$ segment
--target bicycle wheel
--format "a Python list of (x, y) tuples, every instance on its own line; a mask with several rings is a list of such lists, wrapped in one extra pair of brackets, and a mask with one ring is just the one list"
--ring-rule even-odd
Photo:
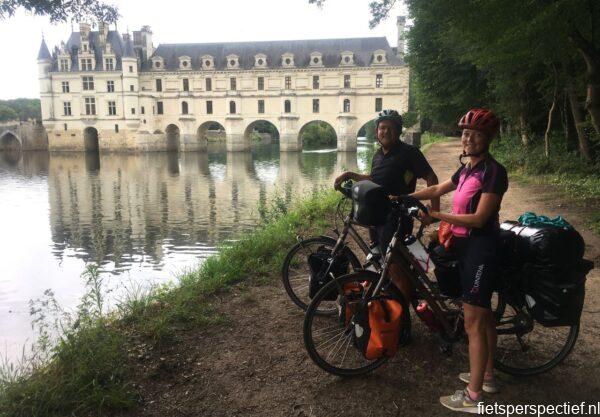
[[(518, 309), (509, 302), (504, 294), (495, 293), (492, 300), (492, 308), (496, 316), (498, 336), (498, 340), (495, 358), (495, 368), (505, 373), (517, 376), (527, 376), (540, 374), (549, 371), (562, 362), (572, 350), (577, 339), (579, 331), (579, 324), (570, 326), (556, 327), (546, 327), (534, 322), (526, 309)], [(515, 329), (515, 326), (520, 327), (521, 330)]]
[[(331, 282), (320, 290), (313, 299), (306, 312), (303, 327), (304, 345), (311, 359), (321, 368), (327, 372), (339, 376), (353, 376), (365, 374), (382, 365), (389, 358), (385, 357), (374, 360), (367, 360), (354, 345), (353, 340), (354, 326), (350, 316), (346, 320), (340, 319), (339, 314), (333, 315), (321, 315), (317, 313), (322, 303), (332, 303), (326, 300), (332, 291), (340, 293), (339, 288), (362, 288), (361, 293), (355, 295), (357, 300), (364, 295), (364, 288), (375, 284), (379, 279), (379, 275), (370, 271), (360, 271), (340, 277), (336, 280), (340, 287), (335, 282)], [(399, 342), (399, 346), (403, 346), (410, 337), (411, 325), (409, 307), (399, 291), (393, 287), (388, 292), (401, 303), (403, 308), (402, 319), (402, 331)], [(338, 299), (334, 302), (340, 308), (341, 295), (338, 295)]]
[[(331, 251), (336, 243), (336, 239), (326, 236), (319, 236), (303, 240), (292, 247), (292, 248), (285, 257), (282, 268), (282, 282), (287, 293), (293, 302), (302, 309), (306, 310), (310, 302), (309, 289), (310, 268), (308, 262), (308, 257), (311, 253), (315, 253), (317, 249), (322, 247)], [(351, 271), (359, 270), (362, 266), (355, 254), (346, 246), (343, 246), (342, 253), (349, 262)], [(336, 311), (330, 309), (329, 312)]]

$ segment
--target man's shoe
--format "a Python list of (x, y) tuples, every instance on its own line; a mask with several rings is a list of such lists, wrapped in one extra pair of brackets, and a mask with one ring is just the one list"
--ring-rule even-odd
[[(484, 379), (482, 388), (484, 392), (488, 393), (493, 394), (499, 393), (500, 391), (499, 387), (495, 378), (490, 379), (492, 380), (485, 380)], [(459, 375), (459, 379), (464, 382), (468, 384), (470, 381), (470, 373), (460, 373)]]
[(472, 400), (469, 395), (466, 388), (464, 390), (460, 390), (455, 392), (455, 394), (448, 396), (440, 397), (440, 403), (444, 406), (454, 411), (460, 411), (475, 414), (479, 414), (479, 409), (478, 405), (483, 403), (481, 400), (477, 401)]

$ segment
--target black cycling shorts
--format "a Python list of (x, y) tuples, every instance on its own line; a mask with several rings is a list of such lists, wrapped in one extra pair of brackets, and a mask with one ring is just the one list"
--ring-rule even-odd
[(459, 262), (459, 271), (462, 290), (462, 299), (464, 303), (482, 307), (487, 309), (491, 309), (491, 300), (493, 292), (497, 287), (498, 259), (498, 236), (494, 234), (491, 235), (479, 236), (474, 235), (464, 238), (453, 237), (453, 250), (457, 254)]

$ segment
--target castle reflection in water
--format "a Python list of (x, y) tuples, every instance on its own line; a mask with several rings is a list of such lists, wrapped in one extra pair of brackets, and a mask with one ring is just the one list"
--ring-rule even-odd
[(50, 225), (54, 256), (61, 259), (66, 252), (87, 262), (114, 263), (114, 272), (128, 269), (128, 265), (139, 263), (151, 264), (159, 268), (165, 251), (195, 254), (202, 258), (215, 252), (215, 247), (255, 227), (259, 219), (260, 206), (266, 207), (276, 193), (288, 203), (321, 188), (331, 186), (334, 178), (342, 169), (357, 170), (357, 154), (345, 152), (280, 152), (276, 146), (264, 146), (247, 153), (228, 153), (220, 148), (201, 153), (148, 153), (137, 155), (64, 153), (60, 154), (26, 153), (19, 159), (3, 154), (1, 165), (24, 176), (47, 176)]

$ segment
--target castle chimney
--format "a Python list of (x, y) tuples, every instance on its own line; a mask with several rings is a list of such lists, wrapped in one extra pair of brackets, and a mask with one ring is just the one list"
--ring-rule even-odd
[(80, 30), (80, 34), (82, 39), (88, 39), (91, 30), (91, 26), (89, 23), (81, 22), (80, 22), (79, 26)]
[(397, 57), (403, 60), (405, 52), (405, 32), (406, 16), (398, 16), (397, 19), (398, 41), (397, 44)]

